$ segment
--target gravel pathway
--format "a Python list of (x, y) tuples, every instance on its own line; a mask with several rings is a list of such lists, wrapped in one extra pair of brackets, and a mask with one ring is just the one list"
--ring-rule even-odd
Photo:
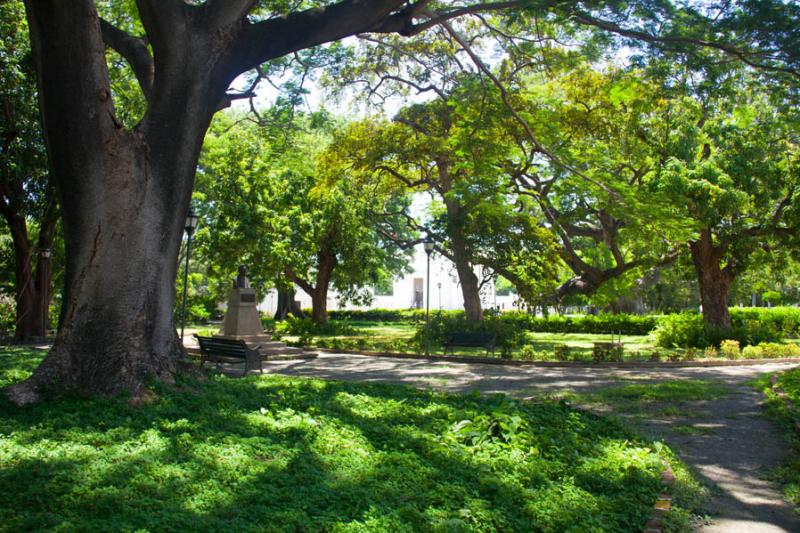
[[(762, 373), (790, 369), (792, 364), (767, 364), (747, 366), (631, 368), (573, 367), (538, 367), (461, 363), (323, 353), (318, 359), (264, 362), (264, 370), (275, 373), (339, 380), (391, 382), (455, 392), (477, 390), (487, 393), (505, 393), (518, 398), (526, 398), (549, 392), (568, 391), (584, 393), (632, 380), (639, 382), (654, 382), (681, 379), (715, 380), (727, 386), (731, 392), (714, 400), (688, 403), (689, 410), (669, 419), (657, 420), (630, 419), (644, 435), (666, 441), (712, 489), (712, 496), (706, 507), (711, 522), (700, 527), (703, 532), (747, 533), (800, 532), (800, 518), (782, 498), (780, 492), (764, 479), (765, 473), (783, 461), (788, 449), (778, 429), (761, 415), (760, 394), (744, 383)], [(674, 429), (692, 426), (698, 432), (689, 434)]]

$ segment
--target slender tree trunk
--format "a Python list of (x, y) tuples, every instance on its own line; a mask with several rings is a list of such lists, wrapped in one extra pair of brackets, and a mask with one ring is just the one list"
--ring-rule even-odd
[(36, 338), (41, 328), (41, 318), (36, 311), (37, 306), (36, 302), (39, 297), (33, 277), (33, 250), (29, 241), (26, 221), (23, 214), (19, 213), (8, 221), (13, 243), (15, 267), (16, 307), (15, 330), (14, 337), (15, 341), (24, 342)]
[(41, 339), (45, 337), (49, 319), (49, 305), (51, 298), (52, 259), (51, 255), (57, 221), (55, 205), (52, 205), (46, 212), (41, 222), (38, 241), (38, 255), (34, 272), (33, 252), (28, 243), (27, 230), (24, 219), (14, 226), (11, 233), (18, 235), (13, 238), (14, 242), (17, 295), (15, 340), (21, 342)]
[(305, 315), (299, 305), (297, 305), (295, 298), (296, 291), (293, 289), (278, 290), (278, 300), (277, 307), (274, 319), (279, 321), (284, 320), (291, 314), (293, 316), (297, 318), (304, 318)]
[(721, 268), (720, 263), (723, 254), (722, 250), (714, 245), (710, 230), (703, 229), (698, 240), (690, 242), (690, 249), (697, 276), (704, 320), (709, 325), (724, 329), (731, 329), (731, 322), (728, 309), (728, 298), (730, 286), (735, 276), (729, 267)]
[(327, 300), (332, 274), (337, 264), (336, 255), (330, 249), (325, 249), (318, 254), (318, 259), (316, 285), (310, 296), (312, 297), (312, 320), (317, 324), (327, 324), (329, 320), (327, 309)]
[(463, 210), (457, 202), (445, 199), (445, 204), (448, 212), (447, 231), (451, 247), (452, 257), (459, 279), (463, 298), (466, 317), (469, 322), (477, 322), (482, 320), (482, 310), (478, 278), (474, 272), (468, 247), (462, 224), (464, 215)]

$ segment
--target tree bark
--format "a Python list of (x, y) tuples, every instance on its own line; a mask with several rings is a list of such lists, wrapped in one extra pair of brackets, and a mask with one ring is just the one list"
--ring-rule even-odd
[(452, 259), (458, 275), (462, 293), (466, 318), (470, 322), (478, 322), (482, 320), (482, 307), (480, 297), (480, 289), (478, 279), (474, 272), (462, 221), (465, 215), (461, 206), (455, 201), (445, 198), (444, 202), (447, 209), (447, 222), (446, 226), (452, 254)]
[(704, 320), (709, 325), (723, 329), (731, 329), (731, 322), (728, 307), (728, 298), (730, 286), (736, 276), (730, 266), (723, 268), (719, 265), (725, 250), (721, 247), (714, 245), (711, 230), (703, 229), (698, 240), (689, 243), (692, 258), (697, 276)]

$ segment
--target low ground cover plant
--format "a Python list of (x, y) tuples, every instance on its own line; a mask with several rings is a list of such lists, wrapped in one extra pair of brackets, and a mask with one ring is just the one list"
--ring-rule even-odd
[[(640, 531), (654, 498), (661, 488), (662, 457), (682, 468), (665, 447), (638, 439), (615, 421), (573, 409), (563, 402), (516, 402), (502, 396), (440, 394), (391, 385), (346, 383), (274, 376), (254, 376), (238, 380), (213, 376), (203, 381), (181, 379), (174, 388), (153, 387), (151, 400), (134, 408), (123, 399), (66, 399), (21, 410), (0, 399), (0, 477), (2, 530), (229, 531)], [(43, 355), (35, 350), (0, 349), (0, 387), (24, 377)]]

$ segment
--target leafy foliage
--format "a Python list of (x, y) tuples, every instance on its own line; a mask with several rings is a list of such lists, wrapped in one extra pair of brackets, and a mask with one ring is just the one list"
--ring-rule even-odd
[(707, 325), (698, 313), (683, 313), (668, 315), (661, 319), (655, 333), (658, 345), (666, 347), (687, 347), (704, 348), (710, 346), (719, 346), (724, 339), (738, 340), (742, 346), (755, 345), (764, 342), (778, 342), (788, 333), (796, 336), (800, 310), (793, 308), (731, 308), (732, 330), (717, 328)]
[[(636, 438), (614, 421), (572, 409), (563, 403), (522, 403), (500, 396), (438, 394), (389, 385), (344, 383), (273, 376), (231, 380), (217, 376), (202, 382), (181, 380), (176, 388), (155, 388), (150, 402), (133, 408), (122, 399), (68, 399), (22, 410), (0, 402), (0, 442), (3, 527), (11, 530), (61, 528), (88, 529), (262, 530), (266, 526), (275, 531), (318, 530), (400, 531), (535, 531), (627, 531), (640, 529), (659, 490), (662, 457), (679, 466), (665, 447)], [(0, 384), (21, 379), (42, 357), (37, 351), (15, 349), (0, 351)]]

